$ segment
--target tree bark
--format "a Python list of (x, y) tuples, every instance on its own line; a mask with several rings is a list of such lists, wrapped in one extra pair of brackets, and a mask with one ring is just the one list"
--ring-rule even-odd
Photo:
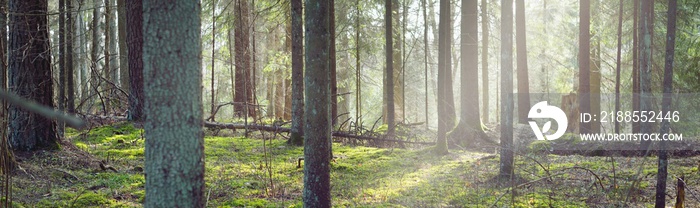
[[(48, 107), (53, 108), (53, 82), (52, 78), (47, 19), (47, 10), (48, 2), (44, 0), (10, 0), (8, 5), (11, 12), (9, 16), (8, 67), (8, 83), (10, 92)], [(50, 119), (22, 110), (16, 105), (10, 105), (9, 110), (9, 132), (8, 139), (13, 150), (28, 151), (42, 149), (58, 149), (58, 141), (55, 122)]]
[(193, 1), (166, 2), (155, 0), (144, 0), (143, 4), (144, 18), (144, 41), (143, 54), (145, 86), (145, 112), (148, 117), (144, 125), (147, 140), (145, 150), (146, 193), (144, 207), (203, 207), (206, 200), (203, 193), (205, 185), (204, 180), (204, 145), (202, 127), (202, 103), (201, 40), (200, 3)]
[(128, 55), (129, 80), (130, 88), (129, 99), (129, 111), (128, 118), (132, 121), (145, 121), (145, 116), (143, 112), (144, 98), (144, 90), (143, 69), (144, 65), (142, 57), (143, 53), (143, 18), (142, 5), (141, 1), (128, 1), (126, 11), (127, 31), (129, 31), (127, 34), (127, 45), (129, 53)]
[[(632, 49), (633, 53), (633, 59), (632, 80), (633, 84), (632, 89), (633, 94), (632, 101), (632, 107), (633, 111), (640, 111), (640, 101), (639, 92), (640, 94), (639, 81), (640, 61), (639, 54), (640, 50), (639, 43), (640, 30), (639, 17), (639, 1), (633, 1), (633, 45)], [(640, 133), (640, 127), (639, 122), (632, 122), (632, 133)]]
[(329, 7), (333, 6), (326, 0), (306, 0), (305, 23), (305, 61), (306, 65), (305, 76), (305, 97), (307, 101), (305, 106), (304, 147), (304, 186), (302, 196), (304, 207), (331, 207), (330, 178), (331, 143), (331, 127), (332, 129), (330, 110), (331, 98), (329, 81), (330, 77), (330, 56), (330, 23)]
[[(673, 91), (673, 68), (675, 45), (677, 0), (669, 0), (668, 6), (667, 19), (666, 51), (663, 84), (662, 113), (666, 114), (671, 112), (671, 98)], [(668, 172), (668, 154), (666, 148), (666, 141), (661, 141), (660, 145), (660, 149), (658, 153), (658, 165), (655, 204), (655, 208), (662, 208), (666, 206), (665, 200), (666, 198), (666, 184)], [(670, 121), (665, 119), (664, 119), (661, 124), (660, 132), (662, 135), (670, 133)]]
[[(578, 56), (579, 74), (578, 100), (579, 104), (579, 113), (591, 113), (590, 104), (590, 0), (581, 0), (580, 3), (579, 44)], [(591, 131), (590, 123), (579, 121), (579, 133), (590, 133)]]
[(66, 101), (66, 111), (70, 114), (75, 113), (75, 95), (74, 72), (74, 54), (73, 47), (74, 41), (73, 24), (73, 9), (72, 0), (65, 0), (65, 7), (67, 11), (66, 16), (66, 20), (65, 33), (66, 37), (65, 41), (66, 47), (65, 63), (66, 71), (65, 87)]
[[(622, 36), (622, 28), (623, 14), (624, 10), (623, 9), (623, 4), (624, 6), (623, 0), (620, 0), (619, 7), (617, 35), (617, 50), (615, 75), (615, 104), (614, 111), (619, 113), (620, 109), (620, 72), (621, 58)], [(614, 123), (614, 133), (620, 133), (620, 123), (615, 118)]]
[(386, 54), (385, 61), (386, 59), (385, 74), (384, 90), (385, 108), (387, 109), (386, 118), (386, 123), (388, 128), (387, 133), (389, 137), (393, 137), (395, 129), (395, 106), (394, 81), (393, 50), (393, 42), (392, 9), (392, 0), (385, 0), (385, 50)]
[[(58, 23), (59, 27), (58, 36), (58, 52), (59, 74), (58, 93), (57, 106), (59, 111), (65, 112), (66, 98), (66, 59), (65, 61), (66, 53), (66, 47), (65, 49), (66, 41), (65, 35), (66, 27), (66, 23), (65, 19), (66, 15), (65, 2), (67, 0), (59, 0), (59, 5), (58, 9), (59, 13)], [(63, 133), (65, 129), (65, 124), (57, 121), (57, 129), (59, 137), (63, 137)]]
[(526, 33), (524, 0), (516, 0), (516, 36), (517, 60), (518, 104), (518, 123), (527, 124), (528, 118), (528, 113), (530, 108), (529, 83), (527, 55)]
[(292, 37), (291, 35), (292, 43), (292, 112), (291, 135), (287, 143), (294, 145), (303, 145), (303, 131), (304, 109), (304, 94), (303, 75), (304, 71), (303, 46), (303, 26), (302, 13), (303, 9), (301, 0), (291, 0), (291, 17)]
[(124, 91), (129, 92), (130, 90), (129, 78), (128, 57), (127, 41), (126, 14), (126, 0), (117, 0), (118, 30), (119, 59), (120, 86)]
[[(119, 86), (121, 82), (119, 76), (120, 64), (118, 48), (118, 40), (117, 36), (118, 30), (117, 25), (115, 21), (118, 17), (117, 18), (117, 13), (116, 0), (105, 0), (106, 11), (105, 14), (105, 24), (108, 29), (109, 27), (109, 46), (108, 48), (110, 56), (110, 73), (111, 81), (114, 85)], [(118, 99), (117, 89), (110, 90), (110, 96), (114, 99)], [(121, 107), (118, 101), (114, 101), (115, 107)]]
[(460, 122), (450, 134), (450, 136), (454, 141), (462, 146), (467, 145), (475, 140), (475, 138), (483, 138), (484, 134), (481, 124), (479, 112), (478, 71), (478, 24), (477, 20), (478, 14), (478, 0), (462, 0), (461, 23), (461, 48), (460, 46), (462, 64), (460, 65), (461, 71), (460, 81), (461, 85), (460, 90)]
[[(653, 23), (652, 19), (653, 13), (653, 1), (649, 0), (642, 0), (640, 4), (641, 10), (642, 11), (640, 20), (641, 28), (641, 41), (639, 58), (640, 58), (639, 82), (640, 94), (640, 112), (648, 111), (647, 112), (652, 110), (652, 85), (651, 81), (652, 59), (652, 39)], [(640, 133), (652, 133), (653, 124), (649, 122), (640, 122)], [(641, 143), (641, 148), (646, 149), (652, 142), (642, 140)]]
[[(98, 70), (100, 61), (100, 57), (99, 52), (101, 44), (101, 40), (102, 36), (100, 28), (101, 15), (100, 14), (100, 8), (102, 8), (102, 0), (93, 0), (93, 19), (91, 25), (92, 32), (91, 57), (91, 64), (87, 72), (90, 74), (90, 81), (89, 79), (90, 87), (95, 94), (100, 94), (100, 88), (106, 87), (106, 84), (101, 86), (98, 84), (103, 82), (102, 81), (99, 74), (100, 70)], [(105, 103), (103, 103), (103, 112), (106, 116), (108, 109)]]
[(235, 8), (237, 15), (234, 22), (235, 26), (234, 31), (236, 51), (235, 59), (236, 63), (235, 84), (235, 102), (241, 103), (245, 103), (245, 105), (237, 105), (235, 108), (235, 113), (240, 116), (245, 115), (255, 117), (256, 112), (255, 111), (253, 96), (253, 86), (251, 80), (250, 49), (249, 47), (250, 41), (248, 0), (236, 0), (235, 4)]
[(500, 124), (501, 126), (501, 135), (500, 140), (501, 144), (499, 168), (499, 177), (510, 180), (514, 173), (513, 168), (513, 158), (514, 154), (513, 145), (513, 93), (513, 55), (512, 51), (513, 45), (513, 0), (502, 0), (501, 7), (501, 88), (500, 96), (501, 100)]
[(338, 100), (337, 69), (336, 46), (336, 38), (335, 7), (335, 0), (329, 0), (329, 16), (330, 42), (329, 40), (330, 47), (329, 58), (330, 64), (329, 68), (330, 72), (330, 82), (331, 104), (331, 115), (332, 123), (334, 126), (337, 124), (338, 110)]
[(488, 63), (489, 49), (488, 51), (489, 43), (489, 28), (488, 7), (487, 0), (481, 0), (482, 39), (482, 87), (482, 114), (483, 122), (488, 123), (490, 119), (489, 110), (489, 68)]
[(452, 95), (448, 91), (452, 84), (447, 82), (450, 78), (450, 53), (451, 49), (449, 38), (450, 29), (451, 25), (450, 21), (451, 17), (450, 6), (449, 0), (440, 0), (439, 32), (438, 57), (438, 82), (439, 86), (437, 87), (438, 105), (438, 132), (436, 146), (435, 150), (438, 155), (443, 155), (448, 153), (447, 142), (447, 132), (452, 129), (454, 121), (449, 120), (454, 117), (449, 115), (448, 107), (454, 103), (449, 101), (448, 96)]

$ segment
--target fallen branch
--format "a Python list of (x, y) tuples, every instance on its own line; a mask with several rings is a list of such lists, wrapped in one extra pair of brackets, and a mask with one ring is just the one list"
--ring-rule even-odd
[[(215, 128), (232, 129), (234, 130), (239, 129), (260, 130), (264, 131), (283, 132), (291, 133), (291, 129), (289, 128), (278, 126), (272, 126), (255, 124), (251, 124), (245, 125), (246, 124), (226, 123), (220, 123), (204, 121), (204, 126), (208, 128)], [(384, 141), (389, 142), (394, 142), (414, 144), (432, 145), (435, 143), (433, 142), (404, 141), (403, 140), (391, 139), (363, 135), (359, 135), (341, 131), (333, 131), (332, 136), (336, 137), (357, 139), (364, 140)]]

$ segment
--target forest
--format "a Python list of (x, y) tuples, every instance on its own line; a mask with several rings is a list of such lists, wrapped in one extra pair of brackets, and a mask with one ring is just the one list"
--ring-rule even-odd
[(0, 207), (658, 207), (700, 207), (700, 0), (209, 0), (0, 0), (0, 182)]

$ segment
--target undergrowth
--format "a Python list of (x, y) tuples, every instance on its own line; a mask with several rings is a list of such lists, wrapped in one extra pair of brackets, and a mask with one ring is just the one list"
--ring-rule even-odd
[[(652, 204), (656, 170), (656, 158), (620, 158), (542, 155), (534, 151), (516, 156), (516, 174), (520, 179), (518, 184), (501, 183), (493, 180), (497, 175), (499, 158), (492, 154), (452, 150), (445, 156), (433, 155), (430, 147), (417, 149), (379, 148), (344, 145), (334, 142), (331, 178), (333, 205), (340, 207), (552, 207), (610, 206), (636, 204), (641, 206)], [(145, 197), (145, 179), (143, 174), (144, 150), (143, 130), (128, 123), (119, 123), (84, 131), (67, 130), (68, 143), (57, 152), (40, 152), (20, 159), (20, 168), (13, 180), (14, 201), (16, 207), (140, 207)], [(303, 153), (303, 147), (288, 146), (282, 136), (269, 133), (258, 133), (255, 138), (205, 136), (205, 174), (207, 207), (301, 207), (301, 192), (303, 184), (303, 168), (298, 167)], [(689, 192), (698, 192), (697, 158), (672, 159), (668, 177), (685, 175)], [(669, 181), (669, 204), (675, 195), (675, 179)], [(99, 168), (100, 163), (114, 167), (118, 172)], [(638, 175), (643, 179), (634, 186), (630, 185)], [(695, 201), (685, 203), (688, 207), (699, 204)], [(611, 170), (614, 158), (615, 171)]]

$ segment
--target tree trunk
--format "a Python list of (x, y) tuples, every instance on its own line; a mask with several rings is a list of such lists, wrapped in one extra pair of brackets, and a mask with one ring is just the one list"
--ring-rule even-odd
[[(640, 4), (642, 13), (640, 22), (641, 26), (641, 41), (639, 58), (640, 58), (639, 82), (640, 92), (640, 112), (651, 111), (652, 109), (651, 73), (652, 67), (652, 39), (653, 23), (652, 19), (653, 11), (653, 1), (649, 0), (642, 0)], [(640, 133), (652, 133), (653, 123), (647, 122), (640, 122)], [(652, 142), (642, 140), (641, 143), (641, 148), (646, 149)]]
[[(65, 45), (66, 45), (65, 31), (66, 25), (65, 17), (66, 17), (65, 0), (59, 0), (59, 5), (58, 9), (59, 13), (58, 23), (59, 27), (58, 36), (58, 48), (59, 76), (58, 91), (59, 95), (57, 100), (58, 110), (65, 113), (66, 95), (66, 67), (65, 63), (66, 51)], [(60, 138), (62, 138), (65, 129), (65, 125), (61, 122), (57, 122), (57, 130)]]
[[(115, 21), (117, 18), (117, 13), (116, 0), (105, 0), (106, 10), (105, 15), (106, 27), (109, 28), (109, 46), (108, 48), (110, 56), (110, 73), (111, 81), (114, 85), (119, 86), (120, 84), (120, 79), (119, 74), (120, 64), (118, 48), (118, 41), (117, 36), (118, 30), (117, 25)], [(110, 97), (115, 100), (112, 103), (117, 105), (115, 107), (119, 108), (121, 107), (119, 104), (117, 90), (113, 88), (110, 92)]]
[(235, 8), (237, 15), (234, 22), (235, 49), (236, 53), (235, 58), (236, 63), (235, 94), (234, 102), (241, 103), (235, 106), (235, 113), (240, 116), (245, 115), (255, 117), (255, 110), (253, 96), (253, 87), (251, 79), (250, 52), (249, 43), (250, 45), (249, 16), (248, 0), (236, 0), (235, 4)]
[[(595, 38), (593, 45), (594, 48), (590, 52), (592, 56), (590, 60), (591, 70), (589, 75), (590, 75), (590, 112), (601, 112), (601, 72), (601, 64), (602, 62), (601, 57), (600, 38)], [(601, 128), (601, 124), (598, 119), (593, 119), (595, 120), (590, 121), (590, 133), (600, 133)]]
[(450, 26), (451, 28), (450, 20), (451, 16), (450, 7), (451, 6), (448, 0), (440, 0), (439, 32), (438, 61), (438, 81), (439, 85), (437, 89), (438, 103), (438, 132), (435, 152), (438, 154), (443, 155), (448, 153), (447, 144), (447, 132), (452, 129), (449, 113), (448, 106), (454, 104), (449, 102), (448, 88), (452, 88), (451, 83), (446, 82), (451, 78), (448, 74), (450, 71), (450, 65), (449, 60), (451, 48), (449, 44), (450, 32)]
[(304, 186), (302, 196), (304, 207), (331, 207), (330, 178), (331, 142), (331, 127), (332, 129), (330, 110), (331, 99), (329, 78), (330, 74), (330, 56), (330, 30), (329, 25), (330, 17), (329, 12), (330, 2), (323, 0), (306, 0), (305, 23), (305, 61), (306, 65), (305, 76), (305, 95), (307, 102), (304, 110), (305, 114), (304, 141), (305, 146), (304, 151)]
[(488, 76), (489, 70), (488, 62), (489, 50), (488, 51), (489, 44), (489, 28), (488, 7), (487, 0), (481, 0), (482, 39), (482, 87), (482, 114), (483, 122), (488, 123), (490, 118), (489, 117), (489, 74)]
[(513, 55), (512, 51), (513, 45), (513, 0), (502, 0), (501, 9), (501, 82), (500, 96), (501, 100), (500, 124), (501, 126), (501, 136), (500, 138), (501, 144), (499, 170), (499, 177), (510, 180), (514, 173), (513, 168), (514, 155), (513, 146), (513, 93)]
[(143, 71), (145, 80), (145, 112), (148, 117), (144, 125), (147, 140), (145, 150), (146, 195), (144, 206), (149, 207), (203, 207), (206, 200), (203, 193), (205, 185), (204, 178), (204, 145), (202, 127), (202, 105), (201, 38), (200, 3), (193, 1), (167, 2), (155, 0), (147, 0), (143, 2), (144, 11), (149, 11), (143, 20), (144, 37), (143, 58), (144, 66)]
[(393, 78), (393, 82), (394, 108), (394, 121), (404, 122), (403, 114), (404, 115), (403, 108), (404, 110), (403, 89), (404, 84), (402, 78), (403, 74), (402, 45), (401, 20), (399, 13), (399, 7), (400, 5), (398, 0), (392, 0), (392, 33), (393, 37), (392, 42), (392, 54)]
[(524, 0), (516, 0), (516, 36), (517, 60), (518, 104), (518, 123), (527, 124), (528, 118), (528, 113), (530, 108), (529, 83), (527, 56), (526, 31), (525, 18)]
[(143, 18), (142, 5), (141, 1), (128, 1), (126, 11), (127, 31), (129, 31), (127, 34), (127, 45), (129, 53), (128, 55), (129, 80), (130, 88), (129, 99), (129, 120), (134, 121), (144, 121), (145, 117), (143, 112), (144, 98), (144, 90), (143, 69), (144, 65), (142, 57), (143, 49)]
[(120, 84), (122, 89), (126, 92), (130, 92), (128, 61), (127, 39), (126, 20), (126, 0), (117, 0), (118, 29), (119, 61), (119, 70)]
[(355, 29), (355, 51), (356, 61), (355, 65), (356, 75), (355, 79), (356, 85), (355, 92), (356, 90), (355, 105), (355, 121), (356, 125), (360, 126), (362, 122), (360, 118), (362, 115), (362, 96), (361, 89), (362, 91), (361, 82), (361, 58), (360, 49), (361, 43), (360, 34), (361, 30), (360, 19), (361, 15), (360, 6), (360, 0), (356, 0), (356, 6)]
[(335, 7), (335, 0), (329, 0), (329, 16), (330, 42), (329, 40), (330, 47), (329, 58), (330, 64), (329, 68), (330, 72), (330, 82), (331, 104), (331, 113), (332, 125), (337, 125), (338, 107), (338, 99), (337, 92), (338, 94), (337, 77), (337, 69), (336, 46), (336, 38)]
[(76, 43), (79, 47), (78, 48), (79, 71), (79, 87), (80, 99), (83, 100), (88, 97), (89, 89), (89, 82), (88, 57), (87, 52), (88, 48), (87, 37), (87, 23), (88, 22), (84, 21), (83, 15), (84, 11), (80, 11), (81, 8), (83, 8), (83, 1), (78, 1), (78, 8), (76, 26), (76, 35), (76, 39), (77, 37)]
[[(99, 72), (98, 68), (100, 64), (100, 59), (99, 52), (101, 44), (101, 39), (100, 20), (101, 22), (100, 8), (102, 8), (102, 0), (94, 0), (93, 7), (93, 17), (91, 29), (92, 29), (91, 59), (91, 65), (88, 70), (90, 75), (90, 87), (93, 92), (97, 94), (101, 94), (100, 89), (105, 87), (104, 85), (100, 86), (99, 83), (102, 83)], [(103, 113), (106, 114), (108, 110), (106, 103), (102, 103), (103, 105)]]
[[(663, 85), (662, 112), (666, 114), (670, 113), (671, 107), (671, 96), (673, 92), (673, 66), (675, 46), (676, 22), (677, 0), (669, 0), (667, 18), (668, 18), (667, 27), (666, 50)], [(666, 144), (665, 140), (660, 142), (660, 149), (658, 153), (658, 165), (656, 190), (655, 205), (656, 208), (661, 208), (665, 207), (666, 191), (666, 184), (668, 172), (667, 168), (668, 164), (668, 154), (665, 148)], [(670, 121), (665, 119), (664, 119), (661, 124), (660, 132), (662, 135), (670, 133)]]
[(304, 90), (303, 75), (304, 71), (303, 46), (303, 37), (302, 4), (301, 0), (291, 0), (291, 21), (292, 33), (291, 37), (292, 41), (292, 106), (292, 112), (291, 135), (287, 143), (294, 145), (303, 145), (303, 131), (304, 109)]
[[(623, 14), (624, 10), (623, 9), (623, 4), (624, 6), (623, 0), (620, 0), (618, 19), (617, 38), (617, 50), (615, 75), (615, 104), (614, 111), (619, 113), (620, 109), (620, 72), (621, 58), (622, 36), (622, 28)], [(616, 118), (614, 120), (614, 133), (620, 133), (620, 125)]]
[[(633, 45), (632, 49), (633, 53), (633, 59), (632, 80), (633, 84), (632, 89), (633, 94), (632, 103), (632, 111), (640, 111), (640, 99), (639, 95), (640, 91), (639, 84), (639, 67), (640, 61), (639, 54), (640, 50), (639, 43), (640, 30), (639, 17), (639, 1), (633, 1)], [(640, 133), (640, 126), (639, 122), (632, 122), (632, 133)]]
[(211, 121), (215, 121), (216, 96), (215, 81), (215, 63), (216, 55), (215, 51), (216, 45), (216, 19), (217, 19), (215, 14), (216, 10), (216, 5), (218, 1), (214, 0), (213, 2), (212, 0), (212, 39), (211, 70), (210, 91), (211, 95), (210, 104), (210, 114)]
[(478, 0), (462, 0), (461, 23), (461, 49), (461, 73), (460, 80), (461, 84), (460, 91), (460, 119), (459, 123), (451, 133), (450, 137), (462, 146), (467, 145), (475, 140), (476, 137), (483, 138), (484, 134), (481, 124), (479, 112), (478, 71), (478, 24), (477, 20), (478, 14)]
[(394, 81), (393, 77), (394, 73), (393, 60), (393, 42), (392, 9), (392, 0), (385, 0), (385, 41), (386, 63), (384, 76), (385, 80), (384, 85), (384, 92), (385, 108), (387, 109), (386, 118), (386, 123), (388, 127), (387, 134), (390, 138), (394, 136), (395, 118), (395, 105), (394, 101), (395, 97), (394, 90)]
[[(578, 59), (579, 71), (579, 84), (578, 91), (579, 113), (591, 113), (590, 104), (590, 0), (581, 0), (580, 3), (579, 43)], [(580, 133), (590, 133), (591, 131), (590, 123), (578, 121), (580, 122), (579, 129)]]
[(113, 55), (112, 50), (113, 46), (112, 37), (112, 22), (110, 0), (104, 0), (104, 9), (105, 7), (104, 15), (105, 19), (104, 26), (104, 68), (103, 67), (104, 76), (107, 81), (100, 81), (103, 85), (103, 90), (106, 90), (104, 95), (106, 98), (103, 103), (106, 108), (105, 115), (112, 110), (112, 103), (114, 99), (113, 87), (110, 83), (114, 83), (115, 77), (113, 77), (114, 73), (112, 64), (114, 63), (112, 55)]
[[(48, 107), (53, 108), (53, 81), (51, 75), (51, 62), (49, 54), (49, 40), (47, 20), (47, 10), (48, 2), (44, 0), (9, 0), (9, 10), (14, 12), (9, 14), (8, 69), (8, 83), (10, 92)], [(8, 138), (11, 147), (15, 150), (25, 151), (41, 149), (58, 149), (58, 141), (55, 122), (50, 119), (23, 110), (12, 104), (9, 108), (9, 133)]]
[(429, 53), (430, 49), (428, 39), (428, 27), (427, 4), (426, 0), (421, 0), (422, 7), (423, 23), (424, 21), (423, 30), (424, 56), (424, 70), (425, 86), (424, 84), (425, 102), (424, 110), (425, 116), (425, 122), (426, 130), (428, 130), (430, 126), (429, 107), (429, 95), (430, 93), (428, 87), (429, 83), (428, 68), (429, 57), (430, 57)]
[(67, 0), (65, 2), (68, 13), (66, 13), (66, 20), (65, 33), (66, 37), (65, 41), (66, 47), (65, 63), (66, 71), (65, 87), (66, 97), (66, 111), (71, 114), (75, 113), (75, 95), (74, 72), (74, 55), (73, 46), (74, 42), (73, 23), (73, 11), (72, 0)]

